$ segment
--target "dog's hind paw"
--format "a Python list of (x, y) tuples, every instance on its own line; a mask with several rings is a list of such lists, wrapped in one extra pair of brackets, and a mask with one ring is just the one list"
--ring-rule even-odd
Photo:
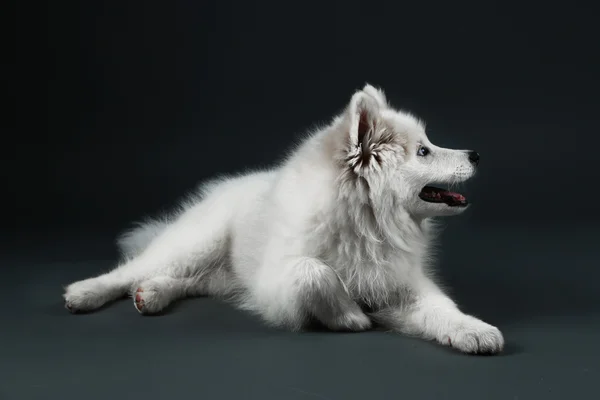
[(141, 283), (132, 296), (135, 308), (140, 314), (147, 315), (159, 313), (161, 311), (172, 301), (168, 295), (167, 288), (163, 287), (158, 279), (151, 279)]
[(87, 312), (92, 311), (102, 306), (106, 301), (106, 287), (95, 278), (91, 278), (73, 283), (68, 286), (67, 287), (63, 295), (65, 308), (72, 313)]

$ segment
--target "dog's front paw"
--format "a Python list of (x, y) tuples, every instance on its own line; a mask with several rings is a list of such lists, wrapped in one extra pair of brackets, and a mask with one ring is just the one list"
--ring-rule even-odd
[(372, 327), (372, 323), (368, 316), (367, 316), (361, 311), (359, 310), (355, 312), (348, 312), (342, 315), (337, 318), (330, 324), (330, 328), (337, 331), (364, 331), (369, 329)]
[(451, 325), (449, 331), (444, 334), (441, 339), (442, 344), (448, 345), (461, 351), (466, 353), (477, 354), (496, 354), (502, 351), (504, 347), (504, 339), (502, 334), (499, 329), (473, 317), (465, 316), (465, 318)]

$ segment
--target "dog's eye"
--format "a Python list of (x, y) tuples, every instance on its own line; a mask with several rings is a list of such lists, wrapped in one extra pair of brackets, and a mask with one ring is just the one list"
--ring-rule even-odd
[(423, 156), (421, 157), (427, 156), (430, 152), (428, 148), (423, 146), (419, 146), (417, 153), (418, 156)]

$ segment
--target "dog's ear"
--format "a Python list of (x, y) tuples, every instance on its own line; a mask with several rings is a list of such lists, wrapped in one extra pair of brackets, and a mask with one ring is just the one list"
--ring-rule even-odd
[(363, 87), (363, 92), (364, 92), (373, 97), (377, 102), (380, 108), (384, 108), (388, 107), (388, 103), (385, 94), (381, 88), (377, 88), (368, 83)]
[(377, 99), (363, 90), (354, 94), (347, 109), (346, 114), (349, 123), (345, 126), (348, 127), (345, 151), (361, 165), (364, 166), (369, 165), (370, 161), (373, 156), (372, 151), (376, 133), (381, 127), (382, 121), (380, 116), (381, 108)]
[(352, 97), (347, 111), (349, 120), (349, 138), (351, 147), (362, 146), (367, 145), (379, 121), (380, 108), (377, 101), (370, 95), (363, 91), (359, 91)]

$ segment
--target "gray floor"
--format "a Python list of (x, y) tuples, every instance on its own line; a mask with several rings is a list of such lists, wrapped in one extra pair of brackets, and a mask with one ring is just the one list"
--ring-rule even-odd
[(536, 229), (448, 227), (443, 236), (441, 271), (463, 308), (500, 327), (508, 342), (505, 354), (494, 357), (464, 356), (436, 345), (383, 332), (348, 334), (317, 332), (294, 334), (266, 328), (257, 319), (213, 299), (199, 298), (179, 302), (162, 317), (141, 317), (129, 301), (122, 301), (90, 315), (69, 315), (61, 301), (61, 285), (105, 270), (115, 261), (110, 237), (95, 237), (81, 233), (31, 243), (28, 248), (15, 244), (3, 254), (7, 273), (0, 283), (5, 304), (0, 332), (0, 398), (5, 399), (166, 399), (189, 398), (214, 399), (445, 399), (596, 399), (600, 374), (600, 322), (599, 277), (595, 232), (563, 228)]

